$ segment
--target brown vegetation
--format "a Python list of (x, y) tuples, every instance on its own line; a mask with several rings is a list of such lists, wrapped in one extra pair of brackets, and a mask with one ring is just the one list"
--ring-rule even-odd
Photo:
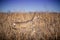
[(60, 40), (60, 13), (39, 13), (33, 12), (35, 13), (9, 13), (11, 14), (7, 13), (0, 13), (0, 40)]

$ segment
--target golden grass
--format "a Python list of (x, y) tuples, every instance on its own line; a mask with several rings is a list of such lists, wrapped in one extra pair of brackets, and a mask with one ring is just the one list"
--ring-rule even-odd
[(0, 13), (0, 40), (60, 40), (60, 13), (41, 13), (35, 12), (33, 13), (10, 13), (12, 14), (6, 13)]

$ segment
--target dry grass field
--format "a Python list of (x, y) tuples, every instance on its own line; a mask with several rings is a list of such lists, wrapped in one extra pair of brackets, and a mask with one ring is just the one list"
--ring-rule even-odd
[(32, 12), (30, 13), (0, 13), (0, 40), (60, 40), (60, 13), (56, 13), (52, 12), (51, 13), (45, 12), (47, 13), (41, 12), (43, 13), (37, 12)]

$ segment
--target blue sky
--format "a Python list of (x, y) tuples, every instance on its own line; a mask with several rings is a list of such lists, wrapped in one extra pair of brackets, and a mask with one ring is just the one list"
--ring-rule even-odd
[(38, 11), (47, 12), (45, 11), (54, 12), (60, 12), (60, 0), (0, 0), (0, 11), (3, 12), (9, 12), (7, 11), (15, 12), (24, 11), (28, 12), (33, 11)]

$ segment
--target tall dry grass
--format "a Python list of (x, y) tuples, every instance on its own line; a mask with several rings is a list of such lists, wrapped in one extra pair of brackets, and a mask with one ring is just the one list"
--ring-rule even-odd
[(58, 13), (30, 13), (32, 14), (28, 13), (30, 14), (26, 13), (28, 14), (20, 13), (21, 14), (17, 13), (13, 13), (9, 14), (7, 13), (3, 14), (5, 13), (0, 13), (0, 40), (60, 40), (60, 14)]

